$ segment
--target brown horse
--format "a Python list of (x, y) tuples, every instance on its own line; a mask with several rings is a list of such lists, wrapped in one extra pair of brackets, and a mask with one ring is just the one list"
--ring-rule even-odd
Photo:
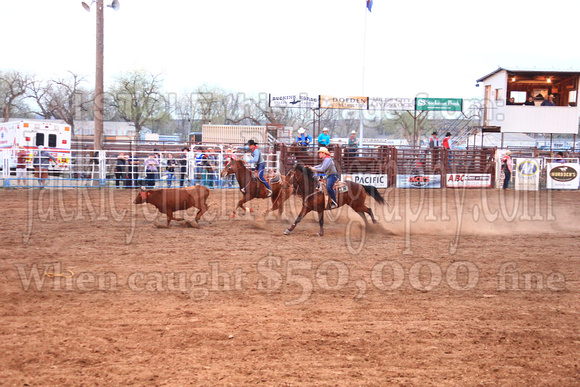
[[(256, 178), (252, 178), (252, 171), (245, 166), (243, 160), (237, 160), (232, 158), (225, 166), (221, 173), (221, 178), (234, 174), (238, 183), (240, 190), (243, 195), (237, 204), (231, 216), (234, 219), (238, 207), (247, 212), (253, 211), (251, 209), (247, 209), (243, 204), (255, 198), (267, 198), (267, 187)], [(293, 191), (292, 187), (285, 184), (285, 176), (281, 176), (278, 181), (273, 180), (269, 182), (271, 186), (272, 192), (271, 198), (272, 200), (272, 207), (264, 212), (264, 215), (271, 211), (278, 209), (280, 217), (282, 215), (284, 202), (290, 197)], [(284, 183), (285, 188), (282, 187)]]
[[(327, 208), (325, 202), (324, 192), (318, 189), (318, 181), (310, 167), (300, 165), (296, 165), (288, 174), (288, 184), (293, 185), (297, 194), (302, 197), (303, 206), (298, 216), (295, 221), (283, 234), (289, 235), (306, 214), (312, 211), (318, 212), (320, 229), (318, 235), (323, 237), (324, 213)], [(364, 219), (366, 225), (368, 223), (364, 213), (369, 214), (373, 223), (377, 223), (374, 217), (372, 210), (365, 205), (367, 194), (374, 198), (381, 205), (386, 202), (375, 187), (363, 185), (349, 181), (347, 183), (348, 191), (336, 194), (338, 207), (347, 204)]]

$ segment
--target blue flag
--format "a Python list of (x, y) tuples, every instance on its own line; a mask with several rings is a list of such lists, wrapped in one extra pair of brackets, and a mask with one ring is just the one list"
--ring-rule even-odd
[(373, 0), (367, 0), (366, 6), (370, 13), (372, 10)]

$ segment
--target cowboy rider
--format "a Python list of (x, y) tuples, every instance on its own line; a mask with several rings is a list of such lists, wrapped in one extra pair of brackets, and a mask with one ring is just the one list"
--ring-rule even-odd
[(326, 183), (327, 191), (331, 200), (330, 205), (330, 209), (334, 209), (338, 206), (335, 192), (333, 187), (338, 179), (338, 173), (336, 167), (328, 149), (325, 147), (321, 147), (318, 151), (318, 155), (322, 162), (318, 165), (311, 168), (318, 173), (324, 173), (326, 177)]
[[(258, 149), (257, 144), (254, 140), (249, 140), (247, 144), (249, 146), (252, 158), (248, 163), (255, 163), (258, 173), (258, 177), (261, 182), (266, 186), (267, 190), (267, 197), (270, 197), (272, 193), (271, 188), (267, 181), (266, 181), (264, 177), (265, 167), (265, 162), (263, 158), (260, 150)], [(242, 193), (244, 190), (242, 187)]]

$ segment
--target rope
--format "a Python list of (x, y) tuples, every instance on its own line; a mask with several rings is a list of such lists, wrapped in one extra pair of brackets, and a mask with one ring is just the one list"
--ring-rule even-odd
[(50, 277), (48, 278), (59, 277), (70, 278), (74, 276), (74, 273), (69, 269), (65, 270), (67, 271), (71, 274), (70, 275), (53, 273), (45, 273), (45, 276)]

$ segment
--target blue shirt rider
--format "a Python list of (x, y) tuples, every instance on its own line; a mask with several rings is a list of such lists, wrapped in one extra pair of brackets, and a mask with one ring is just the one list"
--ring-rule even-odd
[(312, 141), (312, 137), (309, 134), (305, 133), (305, 132), (304, 128), (300, 128), (298, 131), (298, 135), (296, 139), (296, 143), (301, 149), (305, 151)]
[(318, 136), (318, 145), (322, 147), (328, 147), (330, 143), (330, 138), (328, 134), (328, 128), (324, 127), (326, 128), (323, 128), (323, 132)]
[(324, 173), (326, 176), (326, 183), (327, 191), (331, 200), (330, 209), (333, 209), (337, 207), (337, 201), (335, 192), (333, 187), (338, 179), (338, 173), (336, 167), (332, 158), (331, 158), (329, 150), (325, 147), (321, 147), (318, 151), (318, 156), (322, 159), (322, 163), (312, 168), (315, 171), (319, 173)]
[(267, 196), (270, 197), (272, 193), (271, 188), (267, 181), (266, 181), (264, 177), (265, 167), (265, 162), (261, 154), (261, 151), (258, 149), (257, 144), (254, 140), (249, 140), (247, 144), (249, 146), (252, 158), (248, 163), (254, 163), (258, 172), (258, 177), (261, 182), (266, 186), (267, 190)]

